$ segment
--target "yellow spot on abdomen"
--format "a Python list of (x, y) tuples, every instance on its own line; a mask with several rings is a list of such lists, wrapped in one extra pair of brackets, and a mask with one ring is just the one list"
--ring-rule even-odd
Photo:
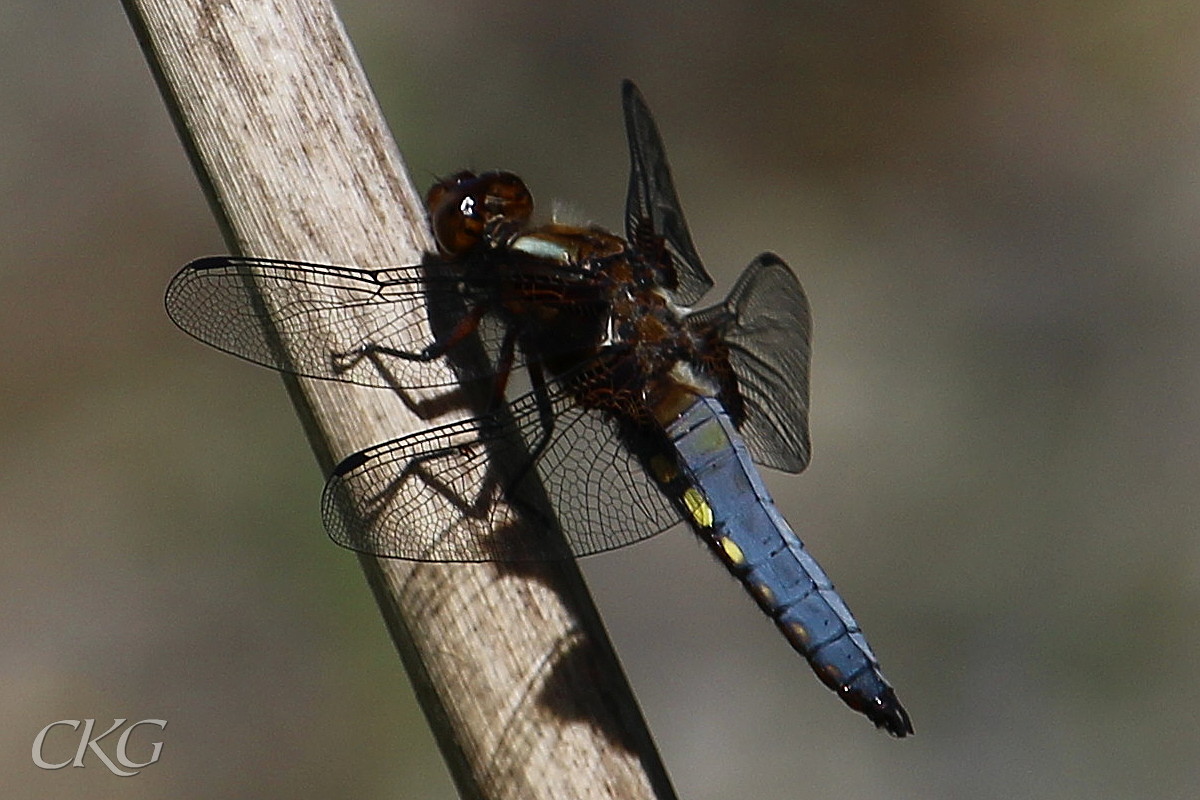
[(807, 627), (800, 623), (795, 621), (789, 621), (783, 625), (787, 637), (802, 647), (807, 647), (810, 640), (810, 633)]
[(775, 596), (773, 591), (766, 583), (756, 582), (749, 585), (761, 604), (765, 606), (773, 606), (775, 602)]
[(709, 528), (713, 526), (714, 518), (712, 508), (702, 494), (694, 488), (688, 488), (682, 495), (683, 502), (689, 514), (695, 523), (702, 528)]
[(745, 562), (745, 557), (743, 552), (739, 546), (729, 537), (721, 537), (718, 542), (730, 563), (736, 566), (742, 566)]
[(843, 688), (841, 671), (834, 664), (824, 664), (817, 671), (818, 677), (829, 687), (837, 691)]

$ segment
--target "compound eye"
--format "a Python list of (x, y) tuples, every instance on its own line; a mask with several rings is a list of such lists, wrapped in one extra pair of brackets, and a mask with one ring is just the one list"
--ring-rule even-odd
[(510, 172), (494, 171), (478, 175), (468, 172), (461, 172), (436, 184), (430, 189), (426, 200), (433, 230), (441, 253), (453, 257), (461, 257), (482, 244), (497, 246), (525, 226), (532, 212), (532, 198), (522, 180)]
[(459, 213), (465, 217), (472, 217), (476, 216), (476, 201), (474, 197), (468, 195), (462, 199), (459, 205)]
[(426, 202), (432, 228), (440, 253), (446, 256), (461, 257), (480, 244), (484, 232), (484, 222), (480, 217), (477, 196), (481, 188), (481, 179), (471, 172), (461, 172), (435, 184), (428, 192)]
[(485, 222), (495, 225), (501, 222), (516, 229), (527, 223), (532, 213), (533, 201), (530, 193), (522, 180), (511, 172), (493, 172), (480, 177), (481, 182), (486, 180), (485, 212)]

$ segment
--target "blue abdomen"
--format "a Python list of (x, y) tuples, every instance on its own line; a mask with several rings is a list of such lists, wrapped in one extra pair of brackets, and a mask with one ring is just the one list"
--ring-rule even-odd
[(772, 619), (797, 651), (803, 654), (822, 681), (852, 707), (899, 738), (913, 732), (909, 718), (880, 671), (878, 663), (857, 622), (825, 574), (778, 511), (730, 418), (716, 399), (700, 397), (666, 429), (676, 452), (677, 471), (652, 464), (651, 471), (694, 527)]

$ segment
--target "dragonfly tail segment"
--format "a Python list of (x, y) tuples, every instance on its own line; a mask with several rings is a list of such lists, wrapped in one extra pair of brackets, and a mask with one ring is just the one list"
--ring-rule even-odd
[(668, 426), (667, 432), (676, 449), (678, 466), (651, 457), (650, 470), (728, 569), (737, 577), (797, 651), (805, 657), (822, 682), (835, 691), (845, 703), (894, 736), (903, 737), (913, 733), (912, 722), (880, 670), (879, 664), (856, 620), (828, 578), (775, 507), (738, 432), (718, 401), (702, 397)]

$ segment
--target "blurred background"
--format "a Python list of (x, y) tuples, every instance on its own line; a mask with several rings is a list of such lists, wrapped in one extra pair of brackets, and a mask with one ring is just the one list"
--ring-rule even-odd
[[(418, 185), (457, 169), (505, 167), (522, 174), (545, 209), (560, 199), (587, 219), (619, 228), (627, 170), (618, 80), (637, 79), (661, 126), (694, 238), (722, 293), (759, 250), (780, 252), (800, 275), (814, 307), (813, 464), (803, 476), (768, 475), (774, 495), (856, 612), (915, 723), (917, 737), (895, 742), (843, 707), (683, 528), (583, 565), (681, 797), (1192, 798), (1200, 778), (1197, 622), (1200, 618), (1200, 325), (1200, 6), (1180, 0), (1067, 3), (938, 2), (388, 3), (342, 0), (339, 6)], [(455, 797), (453, 788), (352, 556), (326, 541), (317, 510), (321, 478), (277, 376), (201, 346), (172, 327), (161, 308), (165, 283), (186, 260), (225, 249), (118, 2), (9, 0), (0, 12), (0, 507), (3, 511), (0, 568), (0, 768), (8, 797)], [(32, 738), (50, 721), (86, 718), (168, 719), (161, 761), (132, 779), (116, 779), (93, 759), (85, 769), (37, 770), (30, 758)]]

